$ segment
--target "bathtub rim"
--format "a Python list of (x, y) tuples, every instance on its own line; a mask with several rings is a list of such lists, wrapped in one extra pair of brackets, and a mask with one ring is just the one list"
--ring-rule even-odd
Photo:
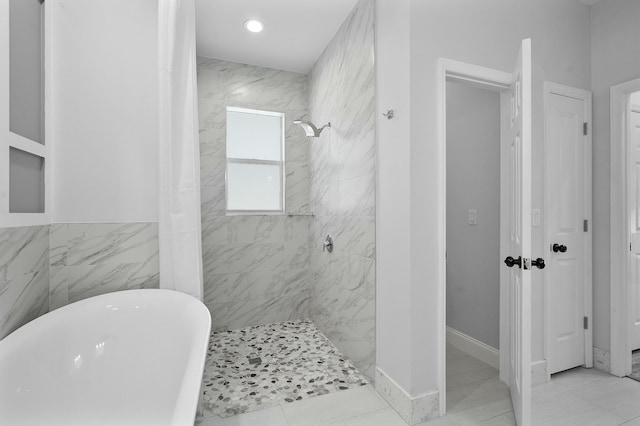
[(191, 329), (195, 337), (187, 355), (187, 364), (192, 367), (186, 367), (179, 388), (176, 392), (176, 399), (169, 425), (182, 425), (187, 419), (191, 422), (195, 420), (200, 399), (202, 378), (209, 342), (211, 326), (211, 317), (208, 308), (199, 300), (191, 295), (173, 290), (163, 289), (133, 289), (112, 292), (90, 297), (61, 307), (42, 315), (18, 328), (0, 340), (0, 363), (23, 343), (34, 338), (44, 327), (43, 323), (60, 321), (64, 321), (74, 311), (99, 307), (114, 302), (133, 299), (148, 300), (150, 293), (165, 300), (180, 298), (179, 306), (188, 307), (189, 314), (195, 318), (195, 328)]

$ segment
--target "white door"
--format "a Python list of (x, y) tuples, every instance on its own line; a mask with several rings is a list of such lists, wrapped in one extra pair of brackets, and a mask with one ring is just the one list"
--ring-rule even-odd
[(585, 206), (585, 162), (586, 138), (583, 125), (586, 121), (584, 100), (553, 93), (547, 94), (545, 159), (547, 179), (547, 204), (546, 208), (548, 252), (547, 288), (549, 345), (548, 350), (548, 368), (550, 374), (585, 365), (585, 261), (586, 257)]
[(511, 87), (511, 118), (509, 138), (510, 152), (510, 205), (509, 222), (510, 256), (514, 261), (505, 260), (507, 266), (512, 265), (509, 269), (509, 338), (510, 342), (509, 355), (509, 384), (515, 415), (518, 425), (522, 426), (531, 424), (531, 260), (531, 72), (531, 39), (523, 40)]
[(631, 335), (631, 350), (640, 349), (640, 233), (640, 110), (633, 109), (631, 113), (630, 126), (630, 163), (628, 168), (630, 175), (628, 178), (629, 186), (629, 214), (631, 237), (631, 253), (630, 282), (631, 313), (633, 321), (633, 325)]

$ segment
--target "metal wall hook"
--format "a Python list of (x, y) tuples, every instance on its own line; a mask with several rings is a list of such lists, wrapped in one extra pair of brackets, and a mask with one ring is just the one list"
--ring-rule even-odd
[(394, 110), (388, 110), (387, 112), (382, 114), (385, 117), (390, 120), (390, 119), (394, 118)]
[(330, 254), (333, 250), (333, 245), (334, 247), (332, 235), (331, 237), (330, 233), (329, 235), (327, 235), (324, 243), (323, 244), (323, 251), (325, 251), (325, 248)]

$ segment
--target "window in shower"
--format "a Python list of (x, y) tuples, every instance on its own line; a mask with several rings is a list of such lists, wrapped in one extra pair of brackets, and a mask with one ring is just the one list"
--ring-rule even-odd
[(284, 214), (284, 113), (239, 108), (227, 107), (226, 166), (226, 209), (228, 214)]

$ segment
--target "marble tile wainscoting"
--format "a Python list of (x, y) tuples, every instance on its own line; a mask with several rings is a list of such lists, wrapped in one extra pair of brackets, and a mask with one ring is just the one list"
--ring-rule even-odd
[(203, 222), (204, 290), (205, 303), (210, 310), (212, 317), (212, 331), (233, 330), (249, 326), (269, 324), (283, 321), (308, 318), (310, 292), (308, 267), (309, 261), (308, 236), (311, 217), (255, 216), (230, 216), (226, 217), (213, 217)]
[(106, 224), (51, 224), (50, 244), (51, 248), (51, 282), (49, 300), (49, 306), (52, 310), (86, 298), (114, 291), (122, 290), (159, 287), (158, 244), (158, 223), (138, 223)]
[(298, 118), (308, 119), (308, 88), (306, 75), (200, 57), (198, 61), (198, 87), (200, 134), (203, 261), (205, 303), (212, 313), (212, 330), (227, 330), (308, 317), (310, 293), (309, 286), (309, 234), (312, 216), (292, 216), (252, 215), (226, 216), (225, 187), (226, 143), (226, 107), (230, 106), (285, 113), (285, 141), (286, 211), (309, 215), (309, 143), (302, 130), (292, 122)]
[[(374, 373), (375, 348), (375, 137), (374, 24), (374, 1), (360, 0), (310, 72), (310, 114), (314, 123), (332, 122), (332, 128), (311, 144), (311, 208), (317, 216), (312, 231), (312, 257), (313, 289), (311, 309), (311, 318), (321, 331), (347, 356), (352, 359), (361, 372), (372, 380)], [(322, 253), (321, 244), (327, 234), (333, 235), (335, 251), (330, 254)]]
[(16, 329), (30, 321), (48, 312), (49, 308), (49, 226), (26, 226), (28, 227), (6, 228), (0, 229), (0, 340)]

